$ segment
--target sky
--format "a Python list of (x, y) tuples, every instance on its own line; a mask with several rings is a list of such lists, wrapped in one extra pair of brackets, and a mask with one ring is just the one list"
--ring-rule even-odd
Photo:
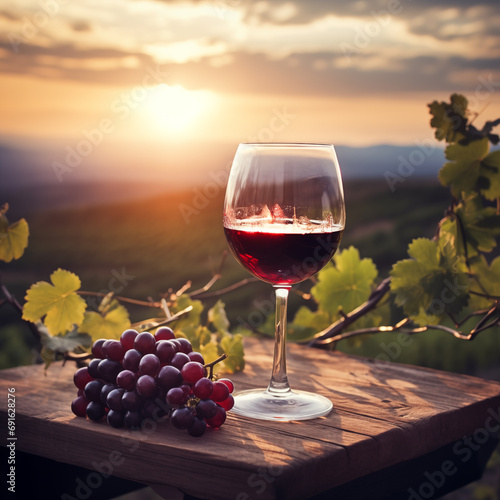
[(353, 146), (381, 144), (409, 145), (432, 138), (427, 104), (434, 100), (447, 100), (453, 92), (465, 93), (477, 114), (477, 124), (500, 117), (500, 7), (498, 0), (465, 1), (405, 0), (340, 1), (336, 0), (254, 1), (246, 0), (18, 0), (0, 4), (0, 144), (14, 144), (27, 149), (40, 145), (52, 148), (54, 161), (64, 162), (72, 150), (108, 166), (119, 161), (129, 169), (155, 165), (201, 162), (220, 148), (244, 142), (323, 142)]

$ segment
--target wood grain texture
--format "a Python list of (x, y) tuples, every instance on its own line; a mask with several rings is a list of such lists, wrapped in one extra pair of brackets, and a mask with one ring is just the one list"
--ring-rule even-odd
[[(280, 499), (303, 499), (396, 464), (428, 453), (500, 421), (500, 384), (476, 378), (391, 363), (378, 363), (372, 360), (293, 345), (288, 346), (289, 377), (292, 388), (316, 391), (332, 400), (334, 409), (328, 416), (309, 421), (295, 422), (271, 422), (254, 420), (230, 414), (221, 430), (210, 430), (201, 438), (192, 438), (186, 433), (175, 429), (167, 422), (146, 421), (141, 430), (113, 429), (104, 422), (96, 423), (74, 416), (69, 407), (77, 391), (73, 385), (74, 365), (53, 364), (45, 375), (42, 365), (0, 371), (0, 414), (2, 429), (6, 429), (7, 412), (7, 388), (14, 387), (16, 391), (16, 444), (18, 449), (48, 458), (156, 486), (172, 486), (197, 497), (217, 500)], [(230, 376), (239, 390), (267, 385), (271, 367), (272, 343), (266, 340), (247, 339), (245, 348), (246, 366), (244, 372)]]

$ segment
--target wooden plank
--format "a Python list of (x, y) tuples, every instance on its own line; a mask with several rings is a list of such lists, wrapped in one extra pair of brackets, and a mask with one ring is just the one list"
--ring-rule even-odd
[[(112, 428), (105, 423), (96, 423), (72, 416), (70, 405), (76, 391), (72, 382), (74, 366), (51, 365), (45, 376), (41, 365), (0, 371), (0, 387), (4, 396), (0, 402), (2, 429), (6, 420), (7, 388), (14, 387), (16, 391), (16, 446), (21, 450), (96, 471), (110, 471), (113, 475), (148, 484), (172, 486), (199, 498), (228, 499), (303, 499), (437, 449), (485, 427), (488, 421), (500, 421), (500, 384), (471, 377), (394, 364), (383, 364), (362, 358), (290, 345), (288, 358), (289, 376), (293, 388), (315, 391), (331, 399), (335, 408), (328, 416), (310, 421), (284, 423), (254, 420), (230, 414), (224, 426), (218, 431), (210, 430), (201, 438), (197, 439), (175, 429), (167, 422), (148, 421), (140, 432)], [(267, 385), (271, 367), (272, 342), (247, 338), (245, 349), (247, 364), (244, 372), (231, 376), (239, 390)]]

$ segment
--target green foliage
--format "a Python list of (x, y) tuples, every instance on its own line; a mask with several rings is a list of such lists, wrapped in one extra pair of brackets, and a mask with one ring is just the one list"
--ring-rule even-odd
[(399, 261), (394, 266), (391, 273), (392, 278), (391, 287), (397, 305), (402, 306), (405, 313), (419, 325), (432, 324), (437, 324), (445, 319), (447, 314), (458, 314), (467, 303), (468, 299), (467, 277), (464, 263), (457, 256), (452, 246), (447, 243), (441, 245), (435, 241), (421, 238), (413, 241), (409, 246), (408, 253), (411, 258)]
[(93, 342), (101, 338), (118, 339), (123, 331), (131, 327), (129, 315), (127, 309), (115, 299), (107, 301), (105, 297), (100, 303), (97, 311), (86, 311), (84, 317), (83, 321), (79, 328), (79, 332), (88, 333), (91, 337)]
[[(78, 293), (81, 283), (79, 277), (68, 271), (59, 269), (51, 274), (51, 282), (38, 282), (31, 286), (26, 295), (26, 301), (23, 308), (23, 319), (35, 323), (40, 334), (43, 348), (41, 354), (47, 366), (55, 359), (58, 353), (79, 352), (89, 348), (94, 341), (100, 338), (119, 339), (123, 331), (132, 326), (140, 331), (149, 330), (165, 323), (166, 317), (152, 318), (131, 326), (128, 310), (110, 293), (104, 296), (96, 311), (88, 311), (86, 303)], [(229, 355), (218, 367), (230, 373), (244, 369), (244, 359), (242, 334), (232, 335), (229, 330), (230, 325), (226, 315), (224, 303), (220, 300), (207, 312), (207, 325), (202, 324), (203, 304), (198, 300), (193, 300), (186, 294), (180, 294), (170, 305), (168, 315), (182, 314), (171, 322), (177, 336), (188, 338), (194, 348), (203, 354), (207, 363), (214, 361), (223, 353)]]
[(467, 113), (468, 101), (463, 95), (457, 94), (453, 94), (450, 99), (450, 103), (435, 101), (429, 104), (430, 112), (433, 117), (430, 122), (431, 127), (435, 128), (435, 136), (438, 141), (454, 142), (460, 140), (465, 136), (464, 131), (467, 120)]
[[(320, 271), (317, 276), (317, 282), (311, 289), (311, 295), (318, 308), (314, 311), (303, 305), (297, 312), (293, 321), (289, 326), (289, 338), (293, 341), (305, 341), (341, 317), (342, 312), (350, 312), (367, 300), (375, 284), (378, 274), (377, 268), (370, 258), (361, 258), (357, 249), (352, 246), (335, 255), (333, 261)], [(381, 310), (361, 319), (357, 326), (380, 324), (382, 319)]]
[(24, 218), (14, 223), (10, 224), (5, 214), (8, 210), (8, 204), (4, 204), (0, 209), (0, 259), (6, 262), (10, 262), (14, 259), (18, 259), (23, 255), (24, 251), (28, 244), (29, 232), (28, 224)]
[(77, 275), (65, 270), (59, 269), (51, 273), (51, 280), (52, 284), (44, 281), (38, 282), (31, 286), (26, 295), (26, 302), (23, 309), (23, 319), (36, 323), (45, 317), (45, 325), (50, 333), (53, 335), (64, 333), (72, 329), (73, 325), (79, 325), (83, 322), (86, 303), (76, 292), (81, 287), (81, 282)]

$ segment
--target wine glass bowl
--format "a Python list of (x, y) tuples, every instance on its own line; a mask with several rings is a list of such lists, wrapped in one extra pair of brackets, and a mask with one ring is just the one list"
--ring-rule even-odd
[(236, 395), (233, 411), (238, 414), (268, 420), (302, 420), (325, 415), (332, 409), (332, 402), (320, 395), (290, 389), (286, 372), (286, 321), (288, 293), (291, 286), (309, 278), (326, 265), (340, 244), (345, 224), (345, 207), (341, 175), (334, 147), (327, 144), (239, 144), (231, 169), (226, 190), (223, 219), (225, 235), (232, 253), (242, 266), (261, 280), (274, 286), (276, 295), (276, 324), (274, 358), (271, 379), (268, 388), (241, 392)]

